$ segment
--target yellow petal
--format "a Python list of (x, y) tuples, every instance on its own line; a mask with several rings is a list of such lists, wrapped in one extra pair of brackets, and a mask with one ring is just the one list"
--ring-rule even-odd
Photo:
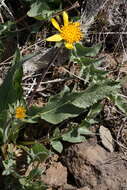
[(51, 21), (54, 27), (59, 31), (61, 31), (60, 27), (57, 21), (53, 18), (52, 17)]
[(61, 41), (62, 39), (61, 35), (60, 34), (56, 34), (54, 35), (53, 35), (47, 38), (46, 41), (55, 41), (53, 42), (57, 41)]
[(67, 11), (66, 13), (64, 10), (63, 15), (64, 26), (67, 26), (69, 21), (68, 18), (68, 16)]
[(65, 47), (69, 49), (73, 49), (74, 47), (72, 43), (65, 43)]
[(80, 23), (79, 22), (75, 22), (74, 24), (76, 27), (80, 27)]

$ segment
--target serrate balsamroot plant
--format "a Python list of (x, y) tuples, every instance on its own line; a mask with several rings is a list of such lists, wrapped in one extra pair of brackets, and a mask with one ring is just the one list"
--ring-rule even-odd
[(69, 49), (73, 49), (75, 43), (81, 41), (83, 37), (83, 33), (81, 32), (80, 23), (78, 22), (69, 22), (67, 11), (66, 13), (64, 10), (63, 15), (63, 19), (64, 25), (62, 25), (60, 26), (58, 22), (53, 18), (52, 17), (51, 21), (53, 25), (59, 32), (60, 33), (51, 36), (46, 39), (47, 41), (58, 42), (63, 40), (65, 44), (65, 47)]

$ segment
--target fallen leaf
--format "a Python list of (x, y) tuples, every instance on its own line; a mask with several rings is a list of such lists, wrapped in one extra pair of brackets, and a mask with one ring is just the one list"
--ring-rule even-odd
[(113, 139), (111, 133), (109, 129), (103, 126), (100, 126), (99, 130), (100, 136), (102, 143), (106, 149), (107, 149), (111, 152), (115, 151), (114, 150), (113, 143)]

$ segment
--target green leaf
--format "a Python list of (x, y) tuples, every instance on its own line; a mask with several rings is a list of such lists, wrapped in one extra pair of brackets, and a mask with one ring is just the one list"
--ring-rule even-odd
[(86, 57), (81, 57), (80, 59), (80, 63), (84, 64), (85, 65), (91, 64), (94, 63), (99, 62), (104, 58), (94, 59), (96, 58)]
[(92, 65), (94, 64), (90, 65), (89, 70), (90, 68), (90, 75), (92, 75), (96, 76), (96, 74), (98, 79), (100, 77), (101, 79), (103, 75), (104, 77), (108, 72), (104, 70), (101, 69), (103, 68), (98, 68), (94, 65)]
[(123, 97), (119, 95), (121, 94), (117, 95), (117, 94), (113, 97), (112, 97), (116, 106), (124, 113), (127, 114), (127, 100)]
[(2, 162), (4, 167), (4, 171), (3, 171), (2, 175), (6, 175), (6, 176), (11, 174), (15, 172), (14, 171), (16, 167), (16, 161), (12, 159), (7, 159), (9, 160), (5, 160)]
[(64, 120), (70, 117), (75, 117), (80, 114), (83, 110), (82, 108), (79, 108), (75, 106), (70, 103), (70, 100), (64, 100), (66, 101), (56, 103), (56, 101), (51, 104), (48, 105), (50, 106), (45, 107), (45, 108), (41, 114), (40, 115), (41, 118), (47, 121), (55, 124), (59, 123)]
[(42, 3), (41, 1), (39, 2), (37, 1), (31, 5), (31, 9), (29, 10), (27, 14), (29, 17), (33, 17), (39, 20), (43, 20), (49, 18), (49, 16), (51, 16), (54, 11), (55, 10), (50, 10), (50, 8), (47, 3), (43, 1)]
[(4, 128), (5, 124), (7, 120), (8, 114), (7, 116), (7, 111), (2, 111), (0, 114), (0, 128)]
[(88, 114), (87, 115), (86, 120), (94, 119), (101, 111), (103, 107), (103, 103), (102, 105), (99, 101), (98, 103), (94, 104), (91, 108)]
[(9, 34), (10, 36), (10, 32), (13, 26), (14, 26), (14, 22), (8, 21), (4, 23), (1, 23), (0, 26), (0, 37), (1, 39), (4, 35), (4, 37)]
[(74, 105), (80, 108), (84, 108), (84, 109), (90, 106), (91, 106), (96, 103), (100, 100), (111, 95), (113, 93), (117, 92), (120, 87), (118, 83), (116, 82), (111, 81), (107, 80), (101, 82), (99, 82), (95, 84), (94, 84), (89, 87), (83, 92), (78, 93), (74, 93), (71, 101), (73, 105)]
[(56, 140), (52, 141), (51, 142), (51, 146), (52, 144), (53, 149), (60, 153), (63, 151), (63, 146), (61, 142)]
[[(87, 108), (93, 105), (104, 98), (109, 96), (112, 94), (117, 92), (117, 91), (120, 87), (118, 83), (110, 81), (106, 80), (108, 81), (103, 81), (92, 85), (85, 90), (81, 92), (66, 92), (65, 94), (61, 95), (61, 93), (55, 96), (51, 99), (50, 100), (46, 106), (42, 108), (32, 107), (31, 109), (31, 113), (33, 109), (35, 114), (33, 117), (31, 115), (31, 119), (33, 119), (40, 117), (40, 118), (45, 120), (53, 124), (57, 124), (69, 118), (72, 118), (77, 116)], [(35, 111), (36, 109), (36, 113)]]
[(31, 170), (29, 174), (28, 178), (33, 179), (37, 178), (41, 176), (43, 172), (42, 167), (41, 169), (39, 168), (35, 168)]
[(94, 65), (93, 64), (89, 65), (88, 65), (85, 67), (82, 66), (82, 76), (80, 77), (85, 78), (86, 82), (90, 81), (94, 81), (99, 82), (99, 81), (106, 80), (106, 74), (109, 72), (102, 70), (102, 69), (95, 66), (95, 63)]
[(4, 143), (10, 142), (14, 142), (12, 143), (16, 144), (16, 141), (19, 135), (19, 131), (24, 127), (22, 122), (21, 121), (19, 122), (15, 121), (11, 122), (12, 121), (9, 122), (8, 120), (8, 125), (6, 125), (3, 133), (3, 139)]
[(31, 112), (36, 109), (36, 114), (38, 115), (33, 116), (33, 120), (35, 120), (36, 117), (40, 117), (40, 118), (45, 120), (49, 122), (49, 123), (56, 124), (57, 124), (65, 120), (70, 117), (75, 117), (84, 110), (81, 108), (79, 108), (71, 104), (69, 100), (65, 100), (63, 99), (62, 101), (62, 98), (60, 103), (60, 100), (57, 104), (57, 99), (54, 99), (54, 102), (50, 103), (46, 106), (43, 108), (37, 109), (39, 108), (33, 107), (31, 108)]
[(77, 129), (72, 129), (72, 130), (63, 135), (62, 136), (62, 140), (65, 141), (73, 143), (77, 143), (82, 142), (86, 140), (84, 136), (82, 136), (79, 134)]
[(83, 126), (78, 128), (78, 133), (81, 135), (93, 135), (94, 133), (89, 130), (86, 126)]
[(82, 45), (78, 43), (74, 46), (76, 47), (76, 52), (77, 56), (82, 57), (87, 57), (88, 56), (93, 57), (97, 56), (97, 55), (99, 52), (101, 48), (101, 44), (98, 44), (92, 47), (85, 47)]
[(43, 161), (48, 158), (49, 154), (50, 154), (48, 150), (47, 150), (43, 144), (35, 144), (34, 146), (33, 144), (32, 150), (31, 148), (30, 154), (32, 158), (32, 160), (33, 160), (36, 161), (34, 160), (39, 161)]
[(32, 150), (34, 154), (37, 154), (41, 152), (47, 152), (48, 154), (48, 151), (43, 144), (35, 144), (34, 146), (33, 144)]
[(21, 99), (22, 95), (22, 89), (21, 82), (23, 73), (22, 64), (20, 61), (20, 54), (18, 50), (17, 50), (15, 54), (15, 57), (12, 63), (12, 67), (11, 68), (8, 72), (6, 77), (3, 83), (0, 87), (0, 112), (6, 109), (8, 109), (8, 105), (13, 103), (17, 101), (19, 99)]
[[(26, 190), (47, 190), (48, 187), (42, 182), (43, 181), (38, 180), (39, 176), (37, 178), (36, 176), (36, 181), (34, 177), (33, 181), (31, 178), (30, 180), (28, 175), (27, 177), (20, 177), (19, 180), (20, 183), (22, 188), (19, 189)], [(15, 189), (17, 190), (17, 188)]]
[(60, 129), (58, 128), (56, 128), (53, 133), (53, 137), (59, 137), (60, 135)]
[[(6, 77), (3, 83), (0, 87), (0, 100), (3, 100), (1, 101), (0, 102), (0, 113), (6, 109), (8, 109), (8, 105), (11, 104), (12, 104), (18, 100), (21, 100), (22, 98), (23, 92), (21, 82), (22, 82), (23, 70), (22, 66), (24, 62), (28, 60), (38, 54), (38, 53), (29, 54), (29, 55), (22, 57), (20, 57), (20, 53), (18, 49), (17, 48), (16, 54), (15, 52), (14, 58), (12, 62), (12, 65), (6, 76)], [(0, 127), (1, 125), (1, 118), (0, 120)]]

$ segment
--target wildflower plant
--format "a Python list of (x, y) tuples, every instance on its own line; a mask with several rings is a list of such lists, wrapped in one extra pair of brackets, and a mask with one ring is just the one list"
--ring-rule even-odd
[[(35, 176), (41, 175), (41, 174), (37, 167), (30, 171), (28, 177), (19, 175), (16, 170), (16, 160), (13, 154), (8, 153), (7, 150), (11, 143), (15, 145), (10, 148), (11, 152), (13, 153), (13, 147), (20, 150), (24, 150), (27, 155), (27, 165), (36, 162), (40, 163), (47, 159), (51, 154), (50, 150), (54, 150), (60, 153), (63, 151), (63, 144), (65, 141), (73, 143), (77, 143), (82, 142), (86, 139), (85, 135), (93, 134), (88, 128), (93, 124), (97, 123), (96, 116), (100, 113), (103, 108), (102, 100), (107, 98), (113, 101), (113, 102), (125, 115), (127, 112), (125, 99), (120, 96), (121, 88), (119, 81), (112, 80), (107, 77), (108, 72), (101, 67), (102, 59), (97, 57), (101, 49), (100, 43), (92, 47), (84, 47), (80, 42), (83, 38), (83, 34), (80, 28), (80, 22), (70, 22), (66, 11), (62, 13), (63, 17), (63, 25), (58, 24), (57, 20), (53, 18), (51, 20), (53, 26), (60, 32), (51, 36), (46, 39), (48, 41), (58, 42), (63, 41), (66, 48), (71, 49), (71, 55), (70, 60), (79, 66), (80, 70), (79, 74), (77, 78), (82, 81), (82, 89), (74, 88), (71, 89), (67, 86), (60, 92), (49, 98), (46, 105), (41, 107), (34, 105), (30, 107), (25, 99), (23, 92), (22, 83), (23, 70), (22, 66), (25, 60), (34, 56), (30, 55), (26, 57), (21, 57), (19, 50), (16, 51), (11, 67), (6, 76), (3, 83), (0, 87), (0, 142), (2, 155), (5, 159), (3, 163), (4, 170), (3, 175), (11, 175), (17, 178), (24, 189), (32, 189), (33, 185), (37, 186)], [(31, 127), (31, 124), (36, 124), (40, 125), (40, 121), (50, 125), (50, 129), (45, 137), (38, 139), (35, 138), (31, 140), (26, 139), (26, 134), (20, 131), (23, 129)], [(81, 113), (83, 116), (83, 120), (79, 123), (74, 123), (72, 119), (80, 116)], [(66, 130), (62, 131), (61, 126), (62, 123), (66, 124), (66, 119), (67, 121)], [(46, 189), (43, 183), (40, 187), (34, 189)], [(39, 130), (43, 130), (43, 126), (42, 123)], [(43, 186), (45, 188), (39, 188)]]

